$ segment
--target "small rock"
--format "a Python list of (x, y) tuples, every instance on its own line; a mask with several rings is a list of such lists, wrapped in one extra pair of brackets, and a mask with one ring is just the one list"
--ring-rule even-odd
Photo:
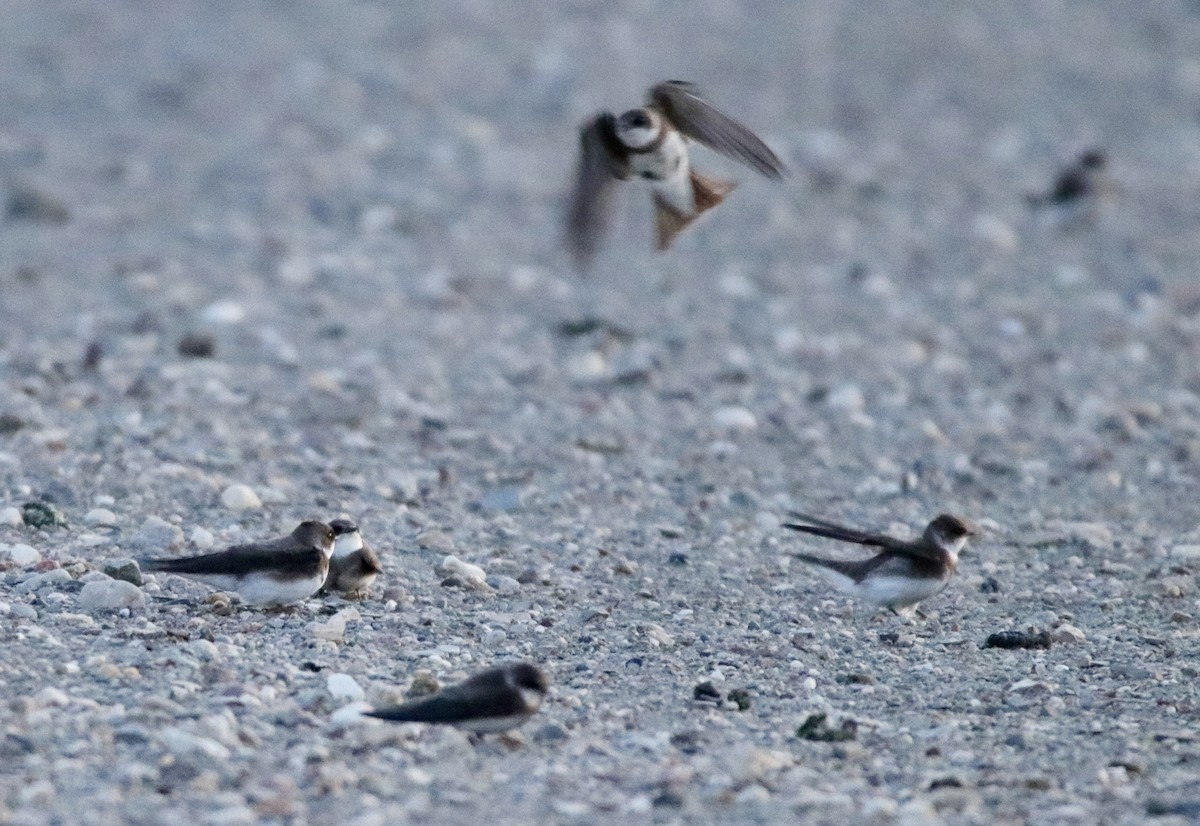
[(78, 604), (82, 610), (93, 611), (118, 610), (124, 608), (140, 608), (145, 606), (145, 595), (138, 587), (130, 582), (116, 579), (87, 582), (79, 593)]
[(239, 323), (245, 319), (246, 313), (243, 306), (232, 300), (221, 300), (207, 306), (200, 312), (200, 317), (205, 323), (226, 325)]
[(486, 492), (479, 498), (477, 505), (484, 510), (494, 510), (504, 512), (509, 512), (519, 509), (523, 502), (523, 488), (519, 486), (503, 486)]
[(216, 345), (215, 338), (209, 333), (189, 332), (183, 335), (177, 343), (177, 352), (184, 357), (195, 358), (211, 358), (215, 357)]
[(411, 700), (416, 699), (434, 694), (441, 690), (441, 686), (435, 675), (427, 669), (420, 669), (415, 672), (411, 683), (405, 694), (406, 699)]
[(181, 528), (157, 516), (152, 515), (145, 520), (140, 528), (128, 541), (129, 548), (138, 551), (176, 551), (182, 548), (184, 543), (184, 535)]
[(216, 761), (224, 762), (230, 758), (231, 754), (230, 750), (216, 740), (192, 734), (176, 727), (169, 727), (159, 732), (159, 739), (167, 749), (177, 756), (184, 756), (201, 755)]
[(861, 388), (854, 384), (843, 384), (831, 390), (825, 398), (825, 404), (831, 409), (848, 412), (860, 412), (864, 410), (866, 405), (865, 397)]
[(355, 701), (342, 706), (332, 713), (329, 721), (336, 726), (349, 726), (365, 722), (364, 712), (372, 710), (371, 705), (363, 701)]
[(27, 502), (22, 507), (22, 516), (26, 525), (36, 528), (50, 527), (55, 525), (66, 526), (67, 522), (61, 512), (53, 505), (43, 502)]
[(6, 555), (10, 561), (21, 567), (27, 567), (35, 564), (41, 560), (42, 556), (34, 547), (21, 543), (11, 545), (7, 546), (6, 551)]
[(192, 529), (189, 537), (192, 544), (198, 548), (203, 550), (210, 549), (215, 545), (215, 538), (212, 532), (202, 527), (196, 527)]
[(311, 622), (308, 627), (311, 634), (316, 638), (338, 643), (344, 642), (346, 626), (346, 618), (339, 613), (335, 615), (325, 622)]
[(10, 507), (0, 508), (0, 525), (6, 525), (14, 527), (19, 527), (25, 524), (21, 511), (15, 507), (9, 506)]
[(262, 503), (259, 497), (252, 488), (244, 484), (232, 484), (221, 493), (221, 502), (224, 507), (233, 510), (245, 510), (262, 508)]
[(70, 703), (70, 698), (66, 693), (55, 687), (45, 687), (35, 695), (35, 701), (41, 708), (54, 707), (67, 707)]
[(9, 194), (5, 209), (6, 218), (11, 221), (27, 221), (46, 224), (64, 224), (70, 219), (69, 209), (62, 201), (46, 192), (28, 185), (20, 185)]
[(417, 535), (416, 540), (419, 548), (429, 550), (448, 552), (454, 550), (454, 544), (450, 536), (445, 532), (438, 530), (428, 530)]
[(857, 722), (851, 719), (844, 719), (840, 726), (835, 728), (828, 724), (826, 713), (814, 713), (809, 716), (797, 730), (796, 736), (802, 739), (823, 742), (841, 742), (855, 740), (857, 733)]
[(112, 526), (117, 524), (117, 518), (114, 512), (106, 508), (96, 508), (89, 511), (84, 518), (85, 523), (92, 526)]
[(143, 578), (138, 564), (134, 559), (122, 558), (105, 561), (102, 569), (110, 578), (127, 582), (139, 587), (143, 585)]
[(353, 702), (364, 701), (365, 693), (363, 689), (354, 678), (347, 674), (338, 672), (330, 675), (327, 680), (327, 689), (335, 699)]
[(70, 573), (63, 568), (56, 568), (30, 577), (18, 583), (13, 589), (16, 593), (30, 593), (42, 590), (72, 580)]
[[(1176, 557), (1189, 561), (1200, 562), (1200, 544), (1182, 544), (1171, 547), (1171, 554)], [(2, 518), (0, 518), (0, 522), (3, 522)]]
[(980, 586), (980, 593), (999, 593), (1001, 589), (1000, 581), (993, 576), (986, 576)]
[(504, 575), (495, 575), (487, 578), (487, 584), (501, 594), (513, 594), (520, 590), (521, 584), (518, 580), (512, 577)]
[(755, 430), (758, 426), (757, 419), (751, 411), (741, 406), (727, 406), (717, 409), (712, 415), (712, 421), (716, 427), (726, 430), (747, 432)]
[(739, 711), (746, 711), (750, 709), (751, 705), (751, 693), (748, 689), (742, 688), (736, 688), (729, 691), (726, 699), (736, 705)]
[(15, 603), (11, 605), (9, 615), (18, 619), (37, 620), (38, 616), (36, 609), (31, 605), (24, 603)]
[(569, 738), (569, 734), (564, 727), (556, 723), (551, 722), (539, 728), (533, 735), (533, 739), (538, 742), (560, 742)]
[(1053, 641), (1059, 643), (1078, 643), (1086, 641), (1086, 635), (1082, 630), (1068, 623), (1065, 623), (1055, 628), (1050, 634)]
[(457, 577), (467, 586), (480, 591), (489, 587), (486, 581), (486, 573), (481, 567), (465, 562), (452, 555), (447, 555), (442, 561), (438, 569), (440, 574), (450, 577)]
[(696, 685), (693, 691), (693, 699), (701, 701), (719, 703), (721, 702), (721, 693), (711, 681), (705, 681)]
[(669, 555), (667, 560), (668, 564), (675, 566), (685, 566), (689, 564), (689, 558), (686, 553), (678, 552), (674, 552)]

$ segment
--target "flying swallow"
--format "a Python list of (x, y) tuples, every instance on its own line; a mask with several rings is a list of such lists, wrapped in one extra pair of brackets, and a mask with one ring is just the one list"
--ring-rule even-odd
[(882, 534), (866, 533), (800, 514), (794, 514), (801, 522), (785, 523), (784, 527), (819, 536), (880, 548), (880, 552), (869, 559), (861, 561), (830, 560), (801, 553), (793, 554), (804, 561), (819, 567), (836, 586), (878, 607), (885, 607), (896, 613), (941, 591), (955, 572), (959, 553), (975, 529), (969, 522), (944, 513), (930, 522), (919, 539), (908, 541)]
[(539, 669), (528, 661), (503, 665), (473, 675), (463, 682), (425, 698), (398, 706), (366, 712), (367, 716), (393, 721), (444, 724), (479, 734), (504, 732), (521, 725), (539, 709), (549, 687), (548, 677)]
[(304, 521), (288, 536), (272, 540), (233, 546), (223, 551), (193, 557), (140, 560), (143, 570), (177, 574), (195, 579), (220, 590), (236, 592), (246, 604), (261, 606), (280, 606), (300, 601), (316, 593), (325, 581), (335, 540), (334, 530), (327, 524), (316, 521)]
[(733, 182), (705, 176), (690, 167), (688, 141), (699, 142), (776, 180), (782, 177), (784, 168), (780, 160), (754, 133), (704, 100), (692, 83), (667, 81), (650, 88), (647, 105), (616, 115), (606, 110), (583, 125), (577, 178), (568, 216), (567, 242), (580, 267), (587, 266), (607, 228), (614, 183), (639, 177), (650, 182), (655, 209), (658, 250), (668, 249), (675, 237), (701, 214), (716, 205), (736, 186)]
[(377, 553), (363, 538), (357, 524), (345, 519), (336, 519), (329, 523), (336, 537), (327, 575), (323, 589), (338, 591), (348, 595), (365, 593), (383, 569)]

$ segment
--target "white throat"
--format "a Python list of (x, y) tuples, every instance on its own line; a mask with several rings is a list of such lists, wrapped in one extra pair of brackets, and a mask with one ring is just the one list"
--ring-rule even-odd
[(658, 138), (659, 132), (658, 128), (653, 124), (648, 127), (628, 127), (620, 129), (618, 136), (622, 143), (632, 149), (642, 149), (650, 145)]
[(363, 540), (359, 531), (354, 531), (343, 535), (336, 538), (332, 554), (333, 558), (340, 558), (356, 552), (363, 548)]

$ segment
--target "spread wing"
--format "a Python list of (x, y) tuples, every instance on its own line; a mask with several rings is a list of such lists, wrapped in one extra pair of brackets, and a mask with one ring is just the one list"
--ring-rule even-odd
[(614, 114), (605, 111), (590, 121), (581, 129), (579, 165), (567, 221), (567, 243), (580, 266), (586, 266), (607, 230), (614, 183), (618, 180), (627, 180), (632, 174), (624, 152), (616, 134)]
[(726, 115), (700, 97), (694, 85), (681, 81), (667, 81), (652, 88), (649, 93), (649, 104), (665, 115), (684, 135), (749, 166), (769, 178), (780, 179), (785, 168), (779, 158), (748, 128)]

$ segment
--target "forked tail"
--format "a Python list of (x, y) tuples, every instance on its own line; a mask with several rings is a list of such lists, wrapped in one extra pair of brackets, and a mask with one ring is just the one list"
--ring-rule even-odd
[(737, 185), (733, 182), (706, 176), (694, 170), (690, 170), (690, 181), (693, 195), (694, 209), (691, 214), (682, 214), (657, 192), (654, 197), (656, 212), (657, 249), (661, 251), (668, 249), (677, 235), (703, 213), (720, 203), (729, 192)]

